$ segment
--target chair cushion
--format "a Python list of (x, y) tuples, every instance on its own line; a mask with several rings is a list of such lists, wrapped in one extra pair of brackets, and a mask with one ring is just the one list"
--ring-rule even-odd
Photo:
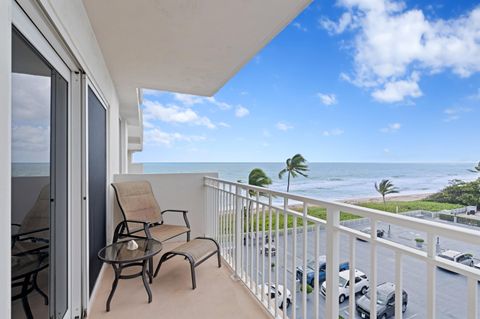
[(190, 255), (193, 259), (195, 263), (196, 263), (202, 259), (206, 256), (212, 253), (217, 251), (217, 246), (212, 240), (206, 239), (197, 238), (185, 243), (171, 250), (171, 253), (175, 254), (176, 253), (182, 253)]
[(172, 225), (166, 224), (161, 224), (163, 225), (159, 225), (149, 228), (150, 233), (152, 237), (153, 238), (161, 242), (165, 241), (188, 232), (190, 229), (185, 226)]

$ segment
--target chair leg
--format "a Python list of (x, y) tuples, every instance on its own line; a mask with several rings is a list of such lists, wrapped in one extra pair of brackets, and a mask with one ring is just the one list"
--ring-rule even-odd
[(162, 264), (167, 258), (168, 253), (165, 253), (161, 258), (158, 264), (154, 274), (153, 277), (155, 278), (158, 274), (159, 271)]
[(221, 266), (221, 257), (220, 250), (217, 250), (218, 267), (220, 268)]
[(189, 230), (187, 233), (187, 242), (191, 241), (190, 240), (190, 237), (191, 235)]
[(196, 281), (195, 266), (194, 262), (192, 260), (188, 260), (190, 261), (191, 274), (192, 282), (192, 288), (193, 290), (196, 289)]
[(48, 305), (48, 297), (45, 292), (42, 291), (38, 286), (37, 277), (38, 273), (35, 273), (33, 277), (33, 286), (36, 291), (44, 298), (44, 304), (47, 305)]

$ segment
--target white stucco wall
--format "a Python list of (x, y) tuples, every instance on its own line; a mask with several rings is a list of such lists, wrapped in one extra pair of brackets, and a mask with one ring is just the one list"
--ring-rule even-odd
[[(142, 180), (146, 180), (150, 182), (155, 196), (162, 210), (171, 209), (181, 209), (188, 210), (188, 216), (191, 227), (191, 234), (192, 238), (205, 235), (206, 231), (205, 194), (204, 179), (205, 176), (218, 177), (218, 173), (186, 173), (184, 174), (124, 174), (115, 176), (115, 182)], [(179, 224), (184, 224), (182, 214), (176, 213), (167, 213), (164, 215), (166, 223)], [(121, 220), (121, 213), (115, 202), (115, 219), (114, 224)]]
[(10, 150), (11, 130), (10, 126), (11, 118), (11, 17), (11, 0), (0, 0), (0, 101), (2, 116), (0, 116), (0, 145), (2, 145), (2, 150), (0, 153), (0, 282), (3, 283), (0, 287), (0, 318), (9, 318), (11, 313), (11, 298), (10, 285), (4, 283), (9, 283), (11, 278), (10, 273), (11, 269), (10, 260), (11, 221), (10, 214), (10, 191), (11, 157)]

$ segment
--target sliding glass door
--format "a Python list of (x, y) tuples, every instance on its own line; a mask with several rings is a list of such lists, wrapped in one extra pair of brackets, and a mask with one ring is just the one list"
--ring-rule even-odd
[(57, 70), (18, 30), (14, 29), (12, 33), (12, 143), (12, 208), (11, 212), (12, 226), (12, 318), (63, 318), (68, 308), (68, 166), (68, 120), (69, 82)]

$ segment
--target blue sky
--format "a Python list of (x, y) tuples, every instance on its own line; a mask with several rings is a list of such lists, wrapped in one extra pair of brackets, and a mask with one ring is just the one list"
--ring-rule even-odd
[(134, 155), (135, 162), (279, 162), (300, 152), (311, 162), (423, 162), (478, 161), (480, 156), (479, 136), (480, 72), (480, 4), (472, 1), (420, 1), (340, 0), (314, 2), (226, 84), (213, 98), (207, 98), (163, 92), (145, 91), (144, 98), (145, 143), (143, 152)]

